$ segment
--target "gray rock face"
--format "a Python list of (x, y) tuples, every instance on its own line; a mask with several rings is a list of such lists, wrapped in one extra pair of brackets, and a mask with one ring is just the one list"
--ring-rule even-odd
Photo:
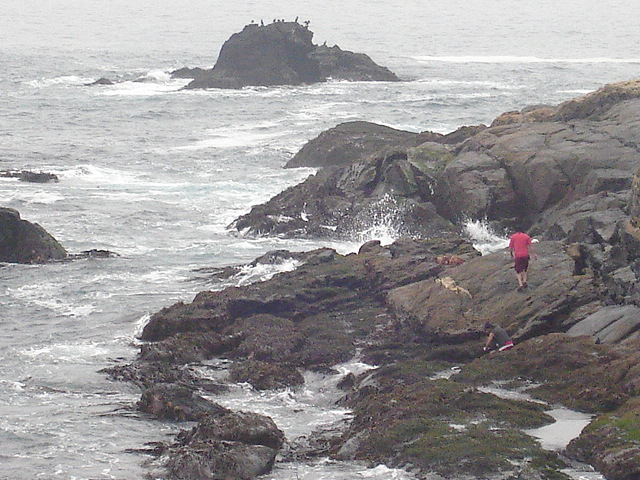
[(52, 260), (63, 259), (67, 257), (67, 252), (56, 240), (39, 225), (21, 219), (19, 214), (16, 210), (0, 207), (0, 261), (14, 263), (41, 263)]
[(386, 68), (378, 65), (365, 55), (344, 51), (337, 47), (315, 46), (312, 41), (313, 34), (307, 27), (295, 22), (275, 22), (265, 26), (254, 24), (247, 25), (242, 31), (231, 36), (223, 45), (214, 68), (210, 70), (182, 69), (176, 72), (176, 76), (194, 78), (185, 88), (240, 88), (248, 86), (298, 85), (325, 82), (328, 78), (350, 80), (398, 81), (398, 77)]
[(627, 192), (631, 185), (631, 175), (638, 167), (638, 150), (632, 138), (640, 130), (639, 98), (632, 98), (619, 103), (607, 114), (594, 119), (588, 117), (557, 122), (517, 123), (489, 128), (460, 145), (456, 159), (445, 170), (440, 187), (446, 212), (454, 216), (486, 217), (490, 219), (517, 217), (523, 220), (536, 220), (538, 215), (552, 207), (568, 203), (585, 196), (605, 192)]
[(578, 336), (582, 335), (595, 336), (602, 343), (616, 343), (628, 337), (640, 329), (640, 308), (634, 305), (626, 305), (622, 306), (614, 305), (612, 306), (607, 306), (590, 315), (567, 331), (567, 335), (572, 336)]
[(340, 124), (324, 132), (303, 146), (301, 150), (286, 164), (285, 168), (307, 167), (347, 166), (363, 160), (381, 150), (397, 147), (415, 147), (429, 139), (422, 135), (364, 121), (354, 121)]

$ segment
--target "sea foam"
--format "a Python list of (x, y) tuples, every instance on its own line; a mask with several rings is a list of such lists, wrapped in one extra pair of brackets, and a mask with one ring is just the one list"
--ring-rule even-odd
[(512, 63), (517, 64), (546, 63), (593, 64), (636, 64), (640, 63), (640, 58), (611, 58), (605, 57), (583, 58), (543, 58), (532, 56), (503, 56), (499, 55), (487, 56), (466, 56), (413, 56), (414, 59), (421, 62), (471, 63), (504, 64)]

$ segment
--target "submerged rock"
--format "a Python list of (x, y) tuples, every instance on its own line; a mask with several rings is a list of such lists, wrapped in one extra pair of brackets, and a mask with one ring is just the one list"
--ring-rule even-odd
[(316, 46), (312, 42), (313, 34), (307, 27), (295, 22), (285, 22), (280, 21), (265, 25), (249, 24), (241, 32), (233, 34), (223, 45), (215, 65), (212, 70), (192, 69), (180, 69), (173, 74), (181, 78), (194, 78), (185, 88), (191, 89), (202, 88), (241, 88), (247, 86), (296, 85), (323, 82), (329, 78), (349, 80), (398, 81), (397, 76), (387, 69), (376, 64), (366, 55), (344, 51), (337, 47)]
[(102, 77), (92, 82), (85, 85), (88, 86), (108, 86), (115, 85), (113, 81), (107, 78), (103, 77)]
[(27, 182), (36, 183), (59, 182), (58, 176), (52, 173), (42, 172), (36, 172), (26, 171), (22, 171), (6, 171), (0, 172), (0, 177), (16, 178), (21, 181)]

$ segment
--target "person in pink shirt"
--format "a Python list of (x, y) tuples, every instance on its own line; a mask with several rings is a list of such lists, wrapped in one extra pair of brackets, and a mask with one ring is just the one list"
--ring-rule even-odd
[(533, 242), (530, 236), (522, 232), (516, 232), (510, 237), (509, 248), (512, 258), (514, 258), (514, 267), (519, 285), (518, 287), (518, 291), (522, 291), (528, 287), (527, 280), (527, 274), (531, 252), (536, 260), (537, 259), (537, 255), (533, 246)]

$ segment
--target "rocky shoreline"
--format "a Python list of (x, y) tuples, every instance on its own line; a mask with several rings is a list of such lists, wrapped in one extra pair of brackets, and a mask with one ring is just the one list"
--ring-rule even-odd
[[(534, 107), (501, 115), (489, 126), (464, 127), (447, 135), (404, 132), (364, 122), (339, 125), (309, 142), (287, 166), (315, 166), (319, 172), (236, 220), (233, 227), (242, 234), (332, 238), (346, 236), (380, 208), (391, 208), (403, 236), (390, 245), (366, 242), (357, 254), (343, 255), (327, 248), (301, 253), (272, 251), (253, 262), (272, 264), (295, 259), (299, 267), (260, 283), (199, 293), (191, 302), (171, 305), (154, 314), (142, 332), (140, 352), (134, 362), (105, 369), (114, 380), (131, 382), (142, 390), (137, 409), (162, 421), (191, 423), (173, 442), (154, 442), (152, 468), (168, 479), (220, 478), (249, 480), (269, 471), (276, 460), (328, 457), (404, 468), (422, 479), (567, 479), (563, 469), (572, 461), (588, 463), (610, 480), (640, 479), (640, 145), (640, 80), (605, 86), (592, 94), (555, 106)], [(338, 376), (333, 367), (357, 355), (376, 368), (360, 375), (341, 378), (342, 404), (353, 411), (353, 420), (338, 432), (319, 432), (304, 445), (293, 445), (284, 453), (285, 435), (269, 417), (227, 409), (209, 400), (227, 388), (226, 382), (247, 382), (259, 391), (302, 386), (305, 369)], [(539, 259), (532, 263), (528, 290), (517, 292), (510, 256), (503, 250), (481, 256), (462, 228), (464, 219), (484, 219), (499, 231), (521, 228), (536, 236)], [(4, 260), (28, 263), (68, 258), (63, 248), (39, 227), (24, 222), (15, 210), (2, 209)], [(545, 411), (556, 404), (593, 415), (591, 423), (561, 452), (547, 451), (524, 431), (554, 422)], [(507, 352), (483, 355), (483, 324), (488, 320), (507, 329), (517, 345)], [(216, 383), (195, 373), (194, 365), (206, 370), (214, 357), (231, 361), (226, 380)], [(492, 385), (526, 392), (534, 401), (501, 398), (486, 391)], [(239, 268), (231, 266), (214, 274), (231, 278)], [(445, 379), (435, 374), (454, 368), (457, 373)]]
[[(140, 336), (144, 343), (135, 362), (106, 370), (113, 378), (133, 382), (144, 391), (138, 408), (161, 419), (198, 421), (197, 426), (157, 449), (156, 465), (170, 478), (252, 478), (270, 469), (283, 442), (282, 432), (266, 417), (227, 410), (203, 399), (226, 387), (201, 379), (187, 367), (219, 356), (232, 361), (228, 381), (250, 383), (255, 389), (295, 388), (304, 381), (301, 370), (332, 372), (332, 366), (358, 354), (377, 369), (341, 380), (344, 396), (341, 403), (353, 410), (354, 418), (344, 431), (318, 435), (310, 444), (288, 455), (297, 458), (325, 456), (398, 466), (414, 472), (418, 478), (564, 479), (567, 461), (590, 463), (609, 480), (630, 480), (640, 477), (640, 287), (640, 147), (640, 82), (624, 82), (555, 107), (539, 107), (503, 114), (489, 126), (465, 127), (448, 135), (413, 134), (364, 123), (340, 125), (308, 143), (291, 164), (320, 167), (318, 173), (235, 221), (235, 228), (248, 234), (345, 236), (349, 224), (384, 199), (396, 205), (407, 235), (388, 246), (370, 241), (357, 254), (341, 255), (329, 248), (305, 253), (271, 252), (255, 262), (276, 263), (295, 256), (301, 266), (262, 283), (199, 293), (191, 303), (179, 303), (154, 314)], [(459, 227), (462, 218), (486, 218), (495, 228), (526, 228), (539, 239), (539, 260), (532, 263), (528, 290), (518, 293), (509, 255), (504, 250), (480, 256)], [(523, 431), (554, 422), (541, 403), (564, 406), (595, 415), (589, 426), (561, 452), (548, 452)], [(515, 349), (497, 354), (482, 355), (483, 325), (487, 319), (506, 328), (516, 341)], [(537, 402), (499, 398), (482, 389), (493, 384), (526, 391)], [(453, 367), (460, 372), (446, 380), (433, 377), (436, 372)], [(232, 266), (218, 275), (234, 275)]]

